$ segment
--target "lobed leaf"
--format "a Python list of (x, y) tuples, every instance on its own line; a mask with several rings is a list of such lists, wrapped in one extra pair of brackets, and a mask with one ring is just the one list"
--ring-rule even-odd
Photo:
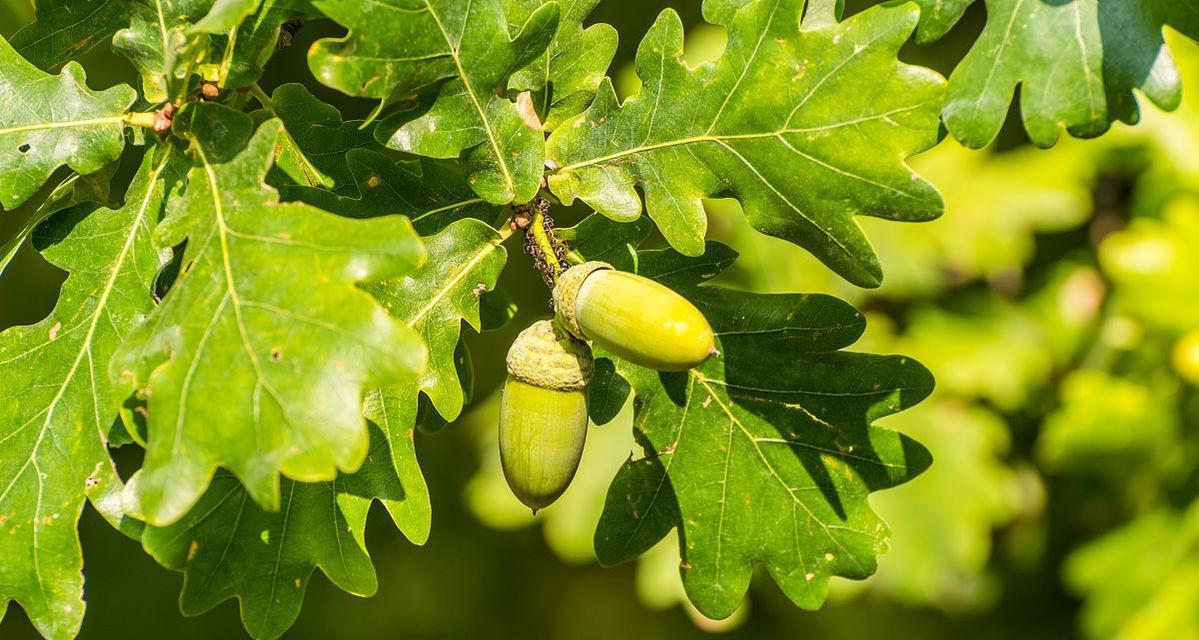
[[(996, 137), (1007, 115), (1016, 87), (1020, 87), (1020, 110), (1026, 131), (1034, 143), (1045, 148), (1054, 145), (1063, 129), (1077, 137), (1096, 137), (1107, 131), (1115, 119), (1134, 124), (1140, 117), (1133, 91), (1138, 89), (1156, 105), (1170, 111), (1178, 106), (1181, 98), (1181, 78), (1163, 38), (1163, 26), (1169, 26), (1193, 38), (1199, 36), (1199, 5), (1193, 0), (1069, 0), (1058, 2), (1031, 0), (987, 0), (987, 26), (951, 76), (943, 118), (951, 133), (969, 147), (982, 148)], [(972, 0), (956, 0), (947, 3), (919, 0), (930, 12), (922, 23), (918, 39), (927, 43), (942, 36), (960, 17)]]
[(22, 203), (38, 191), (56, 169), (64, 165), (81, 174), (92, 174), (119, 157), (124, 147), (124, 115), (136, 98), (134, 91), (125, 84), (95, 93), (87, 88), (84, 70), (76, 63), (68, 63), (58, 75), (47, 74), (23, 59), (6, 40), (0, 37), (0, 101), (7, 105), (0, 115), (0, 208), (11, 209)]
[(168, 216), (156, 232), (155, 245), (166, 248), (186, 243), (179, 277), (146, 323), (126, 338), (111, 367), (145, 397), (151, 425), (144, 466), (125, 489), (126, 506), (152, 524), (163, 527), (179, 519), (199, 500), (218, 466), (233, 471), (258, 503), (271, 510), (279, 507), (279, 472), (302, 481), (326, 480), (357, 469), (367, 453), (368, 438), (360, 401), (366, 391), (415, 374), (424, 366), (425, 352), (415, 334), (392, 319), (356, 284), (396, 277), (418, 266), (425, 255), (409, 222), (400, 216), (350, 221), (301, 204), (282, 204), (262, 182), (271, 164), (281, 124), (272, 120), (260, 126), (246, 144), (251, 125), (248, 117), (215, 104), (186, 106), (175, 119), (174, 132), (190, 142), (193, 161), (185, 189), (174, 195)]
[(404, 111), (389, 117), (378, 130), (379, 141), (396, 150), (434, 158), (455, 158), (465, 152), (471, 172), (470, 183), (482, 199), (495, 204), (528, 202), (537, 192), (544, 165), (544, 138), (539, 121), (506, 98), (500, 96), (509, 76), (545, 51), (558, 25), (558, 3), (551, 2), (532, 13), (515, 38), (510, 35), (501, 0), (479, 0), (468, 3), (451, 0), (386, 0), (364, 3), (347, 0), (317, 0), (315, 6), (351, 32), (344, 38), (319, 40), (309, 52), (310, 68), (320, 81), (347, 94), (380, 99), (383, 106), (402, 100), (414, 100), (424, 92), (432, 101), (422, 114)]
[[(356, 473), (316, 484), (284, 480), (280, 511), (266, 511), (256, 504), (233, 475), (221, 471), (195, 508), (175, 524), (163, 528), (147, 527), (142, 539), (145, 550), (166, 567), (185, 573), (180, 605), (184, 615), (198, 615), (233, 597), (239, 598), (243, 625), (254, 638), (278, 638), (292, 625), (299, 614), (308, 580), (317, 567), (338, 587), (356, 596), (371, 596), (377, 590), (377, 578), (365, 544), (364, 535), (369, 509), (375, 499), (382, 503), (411, 540), (421, 545), (427, 535), (427, 516), (423, 533), (404, 528), (412, 509), (428, 511), (428, 494), (416, 462), (411, 433), (390, 442), (378, 429), (371, 429), (371, 447), (363, 467)], [(398, 473), (392, 464), (393, 457), (403, 460), (403, 471)]]
[(755, 566), (761, 563), (793, 602), (808, 609), (819, 607), (826, 595), (830, 575), (863, 578), (875, 571), (875, 556), (887, 547), (887, 527), (866, 502), (868, 493), (908, 481), (932, 462), (926, 449), (905, 436), (873, 426), (873, 420), (914, 405), (932, 391), (932, 377), (922, 366), (903, 356), (879, 356), (839, 351), (853, 343), (865, 328), (862, 316), (843, 302), (821, 295), (759, 295), (697, 284), (718, 274), (735, 254), (714, 242), (701, 259), (688, 259), (673, 251), (641, 252), (638, 271), (676, 289), (695, 303), (714, 326), (721, 355), (688, 372), (660, 373), (615, 360), (617, 372), (630, 383), (635, 396), (634, 435), (644, 449), (643, 457), (628, 460), (612, 483), (595, 538), (596, 554), (605, 565), (628, 560), (648, 550), (672, 529), (679, 528), (683, 583), (693, 604), (708, 617), (722, 618), (734, 613), (745, 594)]
[(105, 367), (120, 343), (153, 309), (152, 284), (166, 257), (152, 245), (151, 235), (165, 208), (166, 196), (182, 176), (182, 159), (167, 146), (149, 149), (128, 191), (126, 204), (117, 210), (77, 206), (45, 222), (35, 231), (34, 243), (50, 262), (70, 272), (53, 313), (35, 325), (11, 328), (0, 334), (0, 443), (6, 455), (0, 456), (0, 581), (0, 613), (9, 600), (16, 599), (41, 633), (48, 638), (72, 638), (78, 631), (84, 614), (82, 559), (76, 527), (86, 496), (118, 527), (133, 525), (122, 522), (119, 480), (106, 451), (106, 434), (128, 393), (126, 387), (109, 379)]
[(141, 76), (143, 97), (149, 102), (154, 103), (179, 98), (187, 83), (180, 84), (181, 76), (189, 75), (188, 67), (203, 45), (207, 44), (207, 35), (201, 34), (198, 38), (188, 32), (193, 22), (201, 20), (213, 5), (214, 0), (125, 0), (127, 15), (127, 26), (116, 33), (113, 40), (113, 49), (128, 58)]
[(278, 48), (290, 41), (291, 34), (283, 35), (283, 26), (288, 22), (320, 17), (310, 0), (262, 0), (258, 11), (240, 23), (233, 35), (225, 42), (222, 53), (220, 72), (220, 86), (226, 88), (238, 88), (252, 85), (261, 77), (268, 61)]
[[(416, 387), (428, 396), (439, 413), (447, 420), (455, 420), (463, 408), (464, 396), (455, 365), (455, 351), (459, 342), (462, 321), (481, 332), (480, 299), (484, 293), (493, 289), (506, 262), (507, 254), (496, 231), (478, 220), (465, 219), (455, 222), (436, 234), (423, 238), (428, 257), (424, 265), (402, 278), (365, 285), (364, 289), (377, 299), (393, 317), (415, 330), (423, 339), (429, 354), (429, 362)], [(409, 399), (414, 407), (417, 396), (414, 392)]]
[[(559, 0), (561, 19), (548, 49), (525, 67), (515, 72), (509, 82), (509, 90), (516, 92), (529, 91), (537, 113), (546, 130), (551, 131), (562, 123), (572, 119), (586, 109), (603, 79), (616, 51), (618, 34), (612, 26), (601, 23), (583, 29), (583, 22), (599, 3), (599, 0)], [(537, 10), (546, 4), (549, 0), (506, 0), (507, 19), (513, 29), (518, 29)]]
[(121, 28), (128, 25), (128, 18), (122, 0), (39, 0), (35, 6), (36, 12), (35, 21), (25, 26), (13, 34), (10, 42), (14, 49), (31, 63), (47, 71), (66, 61), (70, 60), (109, 40)]
[(276, 149), (275, 164), (268, 176), (268, 181), (277, 186), (290, 185), (323, 189), (339, 194), (356, 193), (357, 189), (348, 161), (349, 151), (362, 148), (382, 151), (382, 147), (375, 143), (372, 128), (363, 128), (360, 121), (343, 122), (340, 112), (334, 107), (318, 100), (302, 84), (290, 83), (276, 88), (271, 97), (269, 107), (254, 114), (256, 119), (264, 121), (273, 116), (279, 118), (283, 125)]
[(619, 105), (610, 81), (602, 85), (594, 102), (581, 117), (556, 129), (548, 141), (548, 158), (557, 171), (548, 178), (551, 190), (566, 204), (578, 198), (613, 219), (628, 221), (640, 216), (641, 202), (634, 188), (643, 190), (647, 211), (672, 246), (686, 255), (701, 255), (707, 224), (701, 199), (729, 194), (739, 199), (753, 227), (807, 248), (840, 275), (861, 286), (877, 286), (882, 279), (879, 264), (853, 217), (859, 214), (912, 222), (936, 217), (943, 207), (938, 193), (903, 162), (906, 157), (931, 147), (936, 141), (944, 81), (932, 71), (900, 63), (896, 54), (916, 24), (918, 13), (912, 5), (875, 7), (842, 22), (799, 27), (803, 0), (757, 0), (738, 10), (728, 23), (730, 43), (718, 60), (691, 70), (682, 60), (683, 26), (676, 13), (664, 11), (640, 45), (635, 66), (643, 84), (641, 93)]

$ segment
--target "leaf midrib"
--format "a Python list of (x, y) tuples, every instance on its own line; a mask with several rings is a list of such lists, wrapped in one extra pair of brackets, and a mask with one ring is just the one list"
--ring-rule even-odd
[[(429, 0), (424, 0), (426, 7), (437, 26), (447, 46), (449, 54), (454, 63), (468, 95), (482, 123), (490, 145), (504, 179), (506, 190), (515, 194), (515, 185), (506, 161), (498, 145), (492, 124), (484, 111), (473, 86), (462, 64), (457, 48), (450, 38), (439, 16)], [(464, 30), (469, 20), (469, 13), (464, 23)]]
[(918, 109), (934, 101), (930, 99), (914, 104), (901, 107), (885, 112), (834, 123), (812, 127), (786, 127), (769, 132), (738, 134), (724, 134), (718, 135), (704, 134), (639, 146), (563, 166), (556, 171), (560, 173), (565, 173), (630, 156), (678, 146), (708, 142), (721, 143), (734, 140), (747, 140), (777, 137), (781, 140), (784, 135), (812, 133), (830, 130), (888, 118), (894, 115)]

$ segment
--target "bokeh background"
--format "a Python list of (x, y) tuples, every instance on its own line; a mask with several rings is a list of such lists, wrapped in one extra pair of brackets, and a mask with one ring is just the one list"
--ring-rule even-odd
[[(937, 460), (929, 472), (905, 486), (875, 494), (870, 502), (893, 527), (892, 547), (874, 577), (864, 582), (835, 580), (831, 600), (818, 612), (799, 611), (762, 575), (743, 608), (727, 621), (706, 620), (685, 603), (673, 536), (634, 563), (604, 570), (594, 562), (590, 541), (608, 483), (633, 446), (629, 407), (614, 423), (592, 429), (580, 474), (561, 502), (534, 518), (508, 494), (499, 470), (494, 431), (503, 355), (515, 332), (548, 312), (544, 285), (518, 254), (500, 281), (521, 309), (505, 330), (466, 338), (476, 370), (473, 408), (458, 422), (417, 440), (434, 504), (433, 536), (425, 547), (413, 547), (376, 512), (366, 535), (381, 587), (371, 600), (350, 597), (319, 577), (311, 582), (303, 611), (287, 638), (696, 638), (718, 633), (730, 638), (1128, 638), (1136, 640), (1199, 638), (1199, 46), (1180, 37), (1169, 40), (1187, 81), (1183, 107), (1169, 115), (1144, 104), (1142, 122), (1091, 141), (1064, 139), (1050, 151), (1028, 147), (1014, 110), (998, 142), (986, 151), (968, 151), (948, 140), (912, 162), (946, 197), (942, 219), (921, 225), (862, 220), (880, 255), (887, 278), (880, 290), (856, 290), (795, 246), (760, 235), (745, 225), (735, 201), (711, 201), (711, 233), (743, 254), (723, 284), (766, 292), (829, 292), (855, 303), (869, 315), (869, 330), (855, 350), (913, 355), (936, 373), (939, 388), (925, 404), (881, 423), (923, 441)], [(244, 635), (232, 600), (197, 618), (181, 617), (176, 604), (182, 576), (161, 568), (88, 508), (81, 522), (89, 607), (81, 638), (236, 638)], [(592, 19), (616, 25), (622, 40), (612, 72), (625, 96), (638, 90), (630, 64), (638, 40), (662, 8), (676, 9), (690, 28), (686, 57), (695, 64), (720, 54), (724, 34), (701, 20), (698, 0), (606, 0)], [(49, 312), (64, 276), (25, 245), (0, 282), (0, 328), (35, 322)], [(298, 80), (354, 118), (374, 105), (346, 98), (311, 81), (304, 51), (315, 38), (338, 34), (336, 25), (313, 22), (268, 67), (264, 89)], [(982, 2), (948, 36), (930, 47), (907, 46), (903, 58), (948, 73), (983, 27)], [(102, 46), (82, 59), (95, 88), (133, 81), (129, 67)], [(0, 0), (0, 35), (9, 35), (33, 17), (27, 0)], [(15, 604), (0, 625), (2, 639), (37, 637)], [(17, 231), (32, 208), (0, 214), (0, 245)], [(578, 220), (585, 211), (556, 210), (560, 225)], [(121, 464), (136, 464), (133, 451), (119, 451)], [(121, 166), (113, 183), (128, 179), (132, 166)], [(851, 13), (869, 3), (849, 1)]]

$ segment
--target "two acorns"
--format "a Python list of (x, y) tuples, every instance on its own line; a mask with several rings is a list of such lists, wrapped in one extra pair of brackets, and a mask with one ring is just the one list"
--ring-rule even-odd
[(588, 386), (595, 367), (588, 340), (630, 363), (662, 371), (683, 371), (699, 365), (716, 352), (713, 331), (704, 316), (691, 303), (667, 287), (647, 278), (618, 270), (604, 262), (588, 262), (571, 267), (560, 276), (553, 290), (556, 319), (538, 321), (518, 335), (506, 357), (508, 376), (502, 394), (499, 424), (499, 445), (504, 474), (513, 493), (535, 513), (560, 497), (573, 479), (582, 454), (588, 423)]

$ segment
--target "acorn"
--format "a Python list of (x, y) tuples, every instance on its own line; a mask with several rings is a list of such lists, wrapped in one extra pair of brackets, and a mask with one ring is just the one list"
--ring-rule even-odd
[(578, 338), (592, 341), (621, 358), (635, 364), (661, 371), (683, 371), (697, 366), (716, 353), (713, 331), (703, 314), (687, 300), (666, 286), (642, 276), (617, 270), (607, 263), (594, 261), (572, 266), (559, 277), (553, 295), (558, 319), (566, 329)]
[(535, 323), (518, 335), (507, 355), (508, 376), (502, 392), (499, 423), (499, 444), (502, 467), (509, 486), (519, 500), (536, 512), (554, 502), (567, 488), (575, 475), (583, 450), (588, 424), (587, 387), (594, 369), (590, 346), (575, 338), (553, 321), (544, 320)]

